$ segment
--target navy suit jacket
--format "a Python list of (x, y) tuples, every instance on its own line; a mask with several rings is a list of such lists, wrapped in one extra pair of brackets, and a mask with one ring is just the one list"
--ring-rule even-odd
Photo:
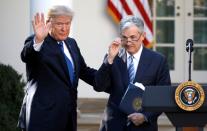
[(77, 102), (76, 104), (77, 96), (77, 90), (78, 82), (79, 78), (91, 85), (93, 85), (96, 70), (88, 67), (85, 62), (82, 56), (75, 40), (71, 38), (68, 38), (64, 41), (72, 57), (74, 63), (75, 69), (75, 79), (73, 85), (71, 82), (69, 76), (67, 65), (63, 53), (58, 45), (56, 40), (49, 35), (45, 39), (41, 48), (39, 52), (35, 51), (33, 47), (34, 41), (33, 43), (34, 36), (30, 36), (30, 37), (26, 39), (24, 47), (21, 54), (22, 61), (26, 63), (27, 75), (28, 81), (32, 81), (37, 84), (37, 88), (32, 101), (31, 110), (30, 120), (29, 124), (28, 131), (66, 131), (67, 128), (72, 131), (76, 131), (77, 121), (76, 110)]
[[(127, 122), (127, 115), (121, 111), (118, 107), (122, 98), (122, 97), (125, 92), (127, 87), (128, 87), (129, 81), (127, 69), (126, 56), (125, 52), (123, 56), (116, 56), (112, 65), (104, 62), (98, 71), (95, 78), (96, 82), (96, 91), (104, 91), (110, 94), (106, 109), (105, 110), (105, 116), (102, 123), (100, 130), (103, 131), (124, 131), (128, 130), (133, 131), (157, 131), (157, 119), (160, 113), (151, 112), (147, 112), (143, 110), (139, 111), (145, 115), (148, 121), (139, 126), (135, 126), (135, 125), (131, 123), (130, 126), (126, 126)], [(155, 85), (169, 85), (171, 84), (168, 66), (167, 63), (166, 58), (159, 54), (155, 52), (145, 48), (143, 48), (135, 77), (134, 82), (138, 82), (143, 84), (144, 86)]]

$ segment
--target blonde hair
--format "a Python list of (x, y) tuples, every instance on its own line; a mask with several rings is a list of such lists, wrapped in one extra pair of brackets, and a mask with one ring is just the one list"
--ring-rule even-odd
[(52, 7), (48, 10), (47, 19), (47, 21), (50, 21), (50, 19), (58, 16), (68, 16), (72, 18), (73, 18), (74, 14), (74, 12), (69, 7), (62, 5), (56, 5)]

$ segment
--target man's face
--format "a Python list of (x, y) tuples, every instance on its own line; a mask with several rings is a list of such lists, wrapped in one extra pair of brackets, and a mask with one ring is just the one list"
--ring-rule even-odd
[(143, 40), (144, 40), (145, 36), (145, 33), (139, 31), (139, 29), (134, 25), (130, 26), (129, 28), (127, 28), (124, 30), (123, 31), (121, 35), (122, 46), (126, 49), (127, 52), (131, 54), (135, 54), (139, 50)]
[(55, 39), (58, 41), (62, 41), (66, 39), (68, 36), (70, 32), (70, 28), (72, 19), (70, 16), (58, 16), (56, 17), (51, 19), (51, 24), (50, 35)]

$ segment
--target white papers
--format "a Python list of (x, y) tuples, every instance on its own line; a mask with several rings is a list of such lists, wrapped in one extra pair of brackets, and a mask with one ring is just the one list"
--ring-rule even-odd
[(143, 90), (145, 90), (145, 86), (141, 83), (136, 82), (134, 85), (139, 88)]

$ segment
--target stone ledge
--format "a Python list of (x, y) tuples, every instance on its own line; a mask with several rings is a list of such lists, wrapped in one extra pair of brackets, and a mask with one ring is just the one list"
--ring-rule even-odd
[(100, 123), (102, 119), (102, 115), (104, 114), (81, 114), (79, 118), (78, 116), (78, 123), (81, 124), (85, 124), (83, 125), (90, 124), (96, 124), (94, 125), (99, 124), (100, 124)]
[(105, 98), (79, 98), (77, 103), (79, 104), (77, 105), (79, 110), (80, 110), (81, 113), (103, 113), (105, 107), (107, 102), (107, 99)]

